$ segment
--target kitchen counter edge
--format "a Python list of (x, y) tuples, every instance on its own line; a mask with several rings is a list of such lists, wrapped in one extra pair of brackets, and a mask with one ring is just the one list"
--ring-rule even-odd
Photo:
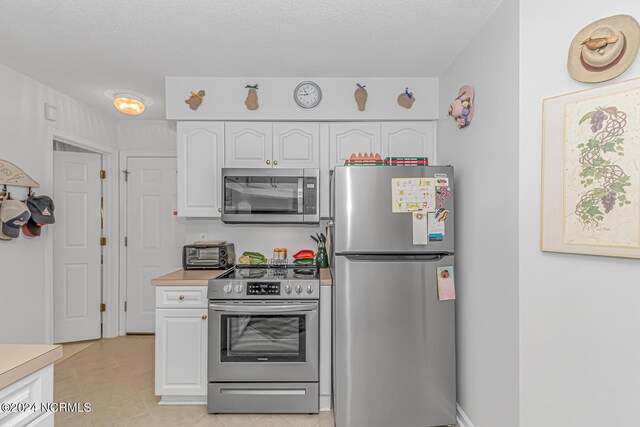
[(14, 383), (50, 364), (63, 357), (63, 350), (61, 345), (20, 344), (0, 344), (0, 389)]
[[(223, 274), (225, 270), (187, 270), (181, 269), (152, 279), (150, 283), (154, 286), (207, 286), (210, 279), (216, 278)], [(331, 286), (333, 285), (329, 268), (322, 268), (320, 271), (320, 282), (321, 286)]]

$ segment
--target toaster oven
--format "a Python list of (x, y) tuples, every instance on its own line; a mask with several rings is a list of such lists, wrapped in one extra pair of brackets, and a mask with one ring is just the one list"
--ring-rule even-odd
[(186, 270), (211, 269), (227, 269), (235, 265), (235, 249), (233, 243), (225, 243), (223, 244), (201, 244), (185, 245), (183, 248), (183, 268)]

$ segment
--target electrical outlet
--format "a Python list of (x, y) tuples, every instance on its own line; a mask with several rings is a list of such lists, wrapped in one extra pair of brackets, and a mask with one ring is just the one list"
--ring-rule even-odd
[(202, 241), (204, 241), (208, 240), (208, 233), (201, 233), (198, 235), (198, 239)]

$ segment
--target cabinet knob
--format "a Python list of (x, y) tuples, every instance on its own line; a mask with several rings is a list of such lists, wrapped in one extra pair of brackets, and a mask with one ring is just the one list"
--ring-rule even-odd
[(206, 320), (207, 319), (207, 315), (205, 314), (203, 314), (201, 318), (203, 319), (201, 320)]
[(183, 299), (184, 301), (185, 296), (183, 295), (179, 295), (178, 299), (182, 301)]
[(270, 160), (266, 160), (266, 164), (268, 165), (272, 162)]
[(273, 163), (274, 165), (278, 165), (278, 161), (276, 160), (274, 160)]
[(222, 208), (218, 208), (218, 210), (217, 208), (218, 212), (222, 212)]

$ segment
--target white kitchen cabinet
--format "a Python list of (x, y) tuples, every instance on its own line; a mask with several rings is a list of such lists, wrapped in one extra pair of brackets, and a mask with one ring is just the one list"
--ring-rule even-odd
[[(0, 405), (9, 404), (22, 404), (27, 405), (31, 404), (50, 403), (54, 400), (53, 392), (54, 386), (54, 367), (52, 363), (0, 389)], [(16, 426), (21, 425), (36, 426), (43, 427), (54, 426), (54, 414), (50, 412), (18, 411), (0, 411), (0, 425), (5, 426)]]
[(433, 164), (435, 164), (435, 146), (436, 124), (435, 122), (422, 121), (424, 122), (386, 122), (381, 124), (382, 153), (382, 157), (428, 157)]
[(331, 411), (332, 393), (332, 286), (320, 286), (320, 370), (319, 381), (320, 403), (320, 411)]
[(273, 124), (270, 122), (227, 122), (225, 128), (225, 160), (224, 165), (228, 168), (260, 168), (271, 167), (273, 159), (272, 151), (273, 143)]
[(177, 215), (183, 217), (221, 217), (221, 186), (220, 179), (224, 158), (224, 122), (177, 122), (177, 158), (178, 164)]
[(345, 122), (343, 123), (330, 123), (330, 140), (329, 144), (330, 152), (330, 160), (329, 165), (331, 170), (336, 166), (344, 165), (345, 160), (349, 158), (352, 153), (381, 153), (381, 124), (378, 122)]
[(319, 168), (320, 162), (320, 127), (319, 123), (303, 122), (284, 122), (273, 124), (273, 167), (292, 168)]
[[(155, 365), (155, 394), (161, 396), (161, 403), (187, 403), (200, 404), (206, 402), (207, 386), (207, 349), (208, 311), (205, 302), (201, 308), (156, 308)], [(201, 287), (176, 286), (171, 289), (178, 292), (197, 292)], [(168, 290), (163, 286), (157, 288), (156, 293), (165, 292)], [(156, 301), (163, 301), (162, 297), (158, 295)]]

